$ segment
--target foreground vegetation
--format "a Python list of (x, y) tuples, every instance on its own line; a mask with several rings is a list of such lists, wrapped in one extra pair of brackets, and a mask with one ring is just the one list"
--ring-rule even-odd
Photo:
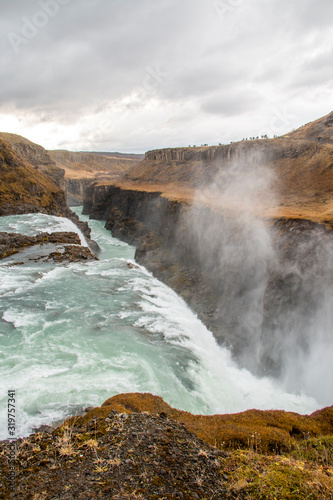
[[(7, 441), (0, 442), (0, 458), (1, 476), (0, 497), (37, 500), (58, 499), (175, 499), (263, 499), (274, 500), (333, 499), (333, 406), (306, 417), (292, 413), (256, 410), (230, 415), (199, 416), (173, 409), (160, 398), (147, 394), (126, 394), (116, 396), (106, 401), (102, 407), (93, 409), (83, 416), (71, 418), (55, 429), (47, 428), (15, 443), (15, 457), (11, 453), (12, 444)], [(15, 480), (10, 484), (10, 472), (14, 465)]]

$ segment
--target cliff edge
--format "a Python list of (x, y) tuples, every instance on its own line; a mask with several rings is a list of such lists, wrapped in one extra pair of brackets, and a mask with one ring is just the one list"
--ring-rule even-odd
[(0, 192), (1, 196), (0, 207), (0, 215), (7, 215), (40, 211), (44, 213), (67, 216), (69, 211), (63, 189), (64, 185), (64, 171), (57, 168), (47, 153), (42, 147), (14, 134), (0, 133)]

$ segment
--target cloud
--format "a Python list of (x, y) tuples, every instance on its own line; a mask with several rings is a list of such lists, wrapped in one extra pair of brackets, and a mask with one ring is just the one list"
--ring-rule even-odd
[[(222, 0), (218, 2), (202, 0), (63, 0), (7, 0), (3, 3), (0, 27), (2, 33), (0, 63), (2, 82), (0, 93), (0, 125), (16, 124), (14, 131), (50, 147), (58, 147), (60, 143), (76, 150), (78, 138), (82, 148), (109, 148), (113, 150), (115, 145), (123, 150), (161, 147), (198, 142), (213, 142), (218, 137), (233, 140), (248, 135), (258, 135), (268, 128), (276, 109), (287, 106), (289, 115), (295, 116), (289, 127), (298, 126), (331, 110), (333, 104), (327, 101), (327, 90), (331, 84), (332, 72), (329, 62), (331, 53), (332, 3), (325, 0), (306, 0), (302, 3), (284, 0)], [(300, 85), (315, 92), (317, 102), (310, 105), (307, 94), (299, 95)], [(99, 122), (105, 124), (103, 140), (90, 141), (89, 136), (102, 137), (94, 131)], [(127, 139), (136, 137), (130, 145)]]
[(220, 92), (210, 97), (202, 104), (201, 109), (207, 113), (210, 113), (227, 116), (231, 117), (235, 115), (243, 114), (252, 110), (254, 113), (261, 100), (259, 95), (254, 91), (249, 91), (240, 89), (234, 90), (228, 91), (223, 94)]

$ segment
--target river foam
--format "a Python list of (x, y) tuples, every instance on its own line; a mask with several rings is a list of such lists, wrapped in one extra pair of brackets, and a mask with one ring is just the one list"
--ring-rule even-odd
[[(181, 409), (204, 414), (234, 412), (252, 408), (277, 408), (307, 413), (319, 408), (319, 404), (307, 395), (286, 393), (274, 380), (256, 378), (246, 370), (238, 368), (228, 350), (218, 345), (210, 332), (177, 294), (155, 278), (145, 269), (134, 263), (134, 248), (115, 239), (104, 229), (101, 221), (90, 221), (93, 237), (102, 248), (101, 261), (57, 265), (51, 262), (8, 267), (10, 257), (0, 263), (0, 363), (2, 376), (1, 408), (6, 408), (7, 389), (15, 389), (17, 396), (17, 422), (19, 435), (26, 435), (35, 427), (61, 420), (87, 406), (99, 406), (110, 396), (124, 392), (150, 392), (161, 396), (170, 404)], [(1, 231), (10, 228), (17, 232), (53, 231), (57, 228), (71, 227), (71, 221), (59, 223), (57, 218), (34, 214), (18, 216), (1, 218)], [(1, 412), (0, 438), (7, 438), (6, 414)]]

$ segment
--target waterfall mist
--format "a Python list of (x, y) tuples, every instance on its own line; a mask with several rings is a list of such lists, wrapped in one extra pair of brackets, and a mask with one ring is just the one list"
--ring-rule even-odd
[(211, 305), (210, 311), (206, 312), (215, 335), (220, 343), (228, 346), (239, 363), (257, 375), (268, 375), (277, 378), (287, 390), (310, 395), (316, 398), (321, 405), (333, 404), (333, 241), (332, 234), (323, 225), (304, 220), (277, 219), (269, 215), (269, 209), (278, 205), (277, 182), (273, 171), (265, 165), (265, 158), (255, 151), (250, 158), (240, 157), (220, 167), (214, 180), (198, 191), (196, 200), (181, 218), (178, 231), (179, 253), (183, 261), (187, 259), (199, 269), (205, 291)]

